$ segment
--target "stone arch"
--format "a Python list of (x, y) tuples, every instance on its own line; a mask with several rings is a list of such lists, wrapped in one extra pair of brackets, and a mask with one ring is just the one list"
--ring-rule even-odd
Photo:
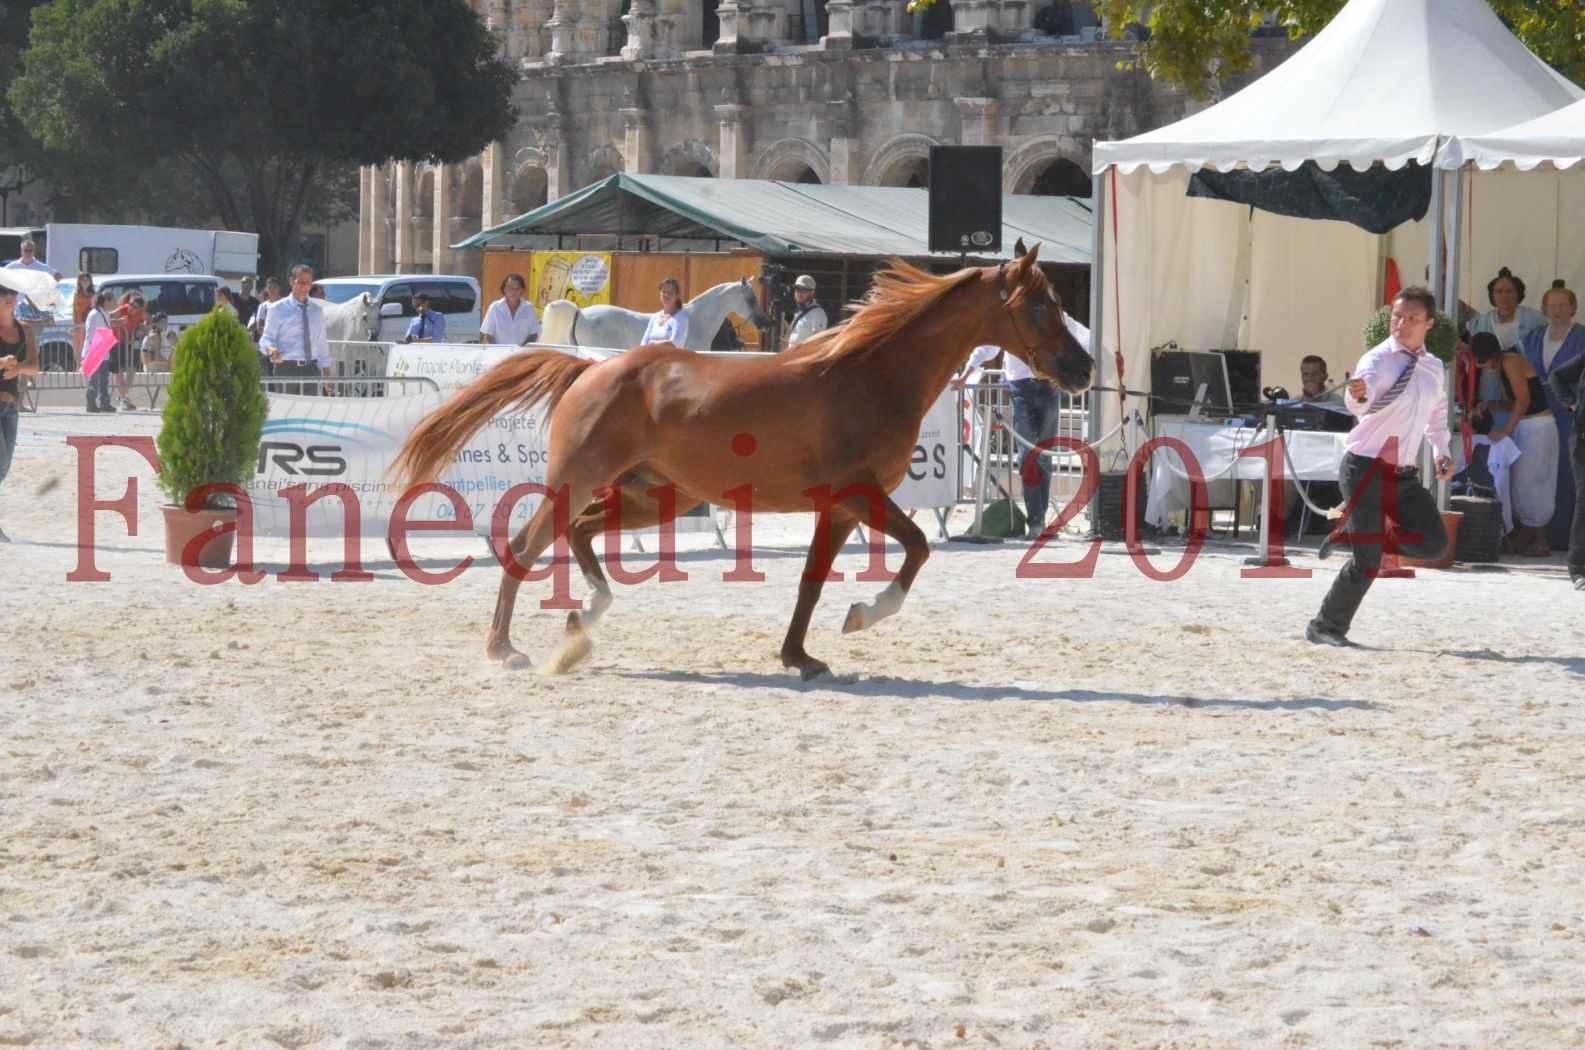
[(413, 243), (412, 264), (420, 270), (426, 270), (431, 266), (434, 255), (434, 203), (436, 180), (439, 171), (435, 165), (427, 162), (420, 165), (414, 174), (415, 198), (412, 217), (413, 229)]
[(714, 177), (718, 171), (718, 163), (713, 149), (701, 140), (690, 139), (667, 150), (661, 161), (659, 174), (707, 177)]
[(922, 134), (904, 134), (891, 139), (875, 153), (866, 168), (863, 182), (870, 185), (927, 187), (929, 150), (931, 146), (940, 144), (938, 140)]
[(414, 177), (414, 199), (412, 213), (413, 219), (427, 221), (432, 220), (434, 212), (434, 198), (436, 170), (433, 164), (423, 163), (416, 169)]
[(1004, 192), (1022, 194), (1060, 195), (1089, 197), (1092, 182), (1081, 160), (1083, 153), (1071, 141), (1052, 137), (1037, 139), (1020, 146), (1011, 153), (1004, 165)]
[(506, 210), (513, 218), (547, 204), (549, 179), (546, 169), (536, 164), (525, 164), (514, 171), (507, 192)]
[(625, 160), (621, 151), (612, 145), (603, 145), (590, 152), (583, 165), (585, 176), (580, 182), (580, 186), (587, 186), (625, 170)]
[(456, 215), (465, 220), (471, 229), (477, 230), (482, 222), (484, 198), (483, 162), (477, 157), (472, 157), (461, 166), (453, 207)]
[(793, 182), (829, 183), (829, 159), (819, 148), (804, 139), (789, 138), (775, 142), (759, 154), (753, 169), (753, 177), (757, 179), (771, 179)]

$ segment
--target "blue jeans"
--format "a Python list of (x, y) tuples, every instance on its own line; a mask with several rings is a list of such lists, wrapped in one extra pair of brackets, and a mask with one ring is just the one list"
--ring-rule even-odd
[(111, 363), (108, 357), (89, 380), (87, 387), (87, 404), (90, 409), (96, 407), (106, 409), (111, 408), (110, 391)]
[(19, 419), (19, 411), (17, 402), (0, 402), (0, 482), (3, 482), (9, 471), (17, 442)]
[[(1054, 386), (1042, 380), (1031, 379), (1014, 381), (1010, 385), (1013, 408), (1013, 426), (1016, 433), (1033, 446), (1055, 436), (1059, 418), (1059, 398)], [(1045, 455), (1020, 447), (1020, 470), (1028, 527), (1034, 531), (1044, 526), (1050, 501), (1050, 480), (1052, 472), (1049, 459)]]

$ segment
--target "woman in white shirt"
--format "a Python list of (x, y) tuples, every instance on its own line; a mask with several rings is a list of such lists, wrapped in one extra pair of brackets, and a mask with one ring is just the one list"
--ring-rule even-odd
[(536, 341), (540, 335), (540, 324), (533, 304), (525, 300), (526, 280), (516, 272), (507, 274), (500, 286), (501, 298), (492, 303), (488, 309), (482, 325), (480, 343), (493, 343), (520, 346)]
[[(108, 354), (87, 383), (87, 411), (95, 413), (115, 411), (110, 399), (110, 357)], [(107, 311), (114, 300), (114, 293), (103, 289), (95, 294), (93, 307), (86, 316), (83, 342), (84, 352), (93, 345), (100, 328), (114, 330)]]
[(688, 316), (681, 303), (679, 282), (674, 278), (668, 277), (659, 284), (661, 309), (651, 317), (640, 344), (668, 342), (680, 348), (684, 347), (687, 338)]

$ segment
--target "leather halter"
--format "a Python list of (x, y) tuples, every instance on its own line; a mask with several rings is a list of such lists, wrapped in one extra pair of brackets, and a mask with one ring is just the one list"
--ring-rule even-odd
[[(1017, 314), (1010, 312), (1009, 321), (1027, 356), (1024, 360), (1034, 375), (1050, 380), (1056, 378), (1046, 375), (1034, 362), (1036, 355), (1033, 347), (1024, 336), (1018, 321)], [(1007, 261), (998, 262), (996, 279), (999, 297), (1005, 304), (1011, 296), (1004, 283), (1004, 277)], [(1006, 307), (1011, 311), (1010, 304)]]

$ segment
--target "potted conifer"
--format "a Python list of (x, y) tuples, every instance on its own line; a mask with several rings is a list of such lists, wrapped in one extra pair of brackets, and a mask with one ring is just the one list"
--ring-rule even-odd
[[(200, 486), (218, 484), (241, 485), (255, 474), (260, 439), (268, 410), (257, 354), (243, 327), (230, 312), (217, 309), (184, 333), (177, 345), (157, 444), (161, 463), (160, 484), (171, 502), (162, 507), (165, 519), (167, 562), (219, 569), (230, 567), (234, 528), (223, 527), (236, 521), (234, 498), (222, 492), (189, 498)], [(194, 556), (185, 555), (195, 537), (211, 532), (214, 538)]]

